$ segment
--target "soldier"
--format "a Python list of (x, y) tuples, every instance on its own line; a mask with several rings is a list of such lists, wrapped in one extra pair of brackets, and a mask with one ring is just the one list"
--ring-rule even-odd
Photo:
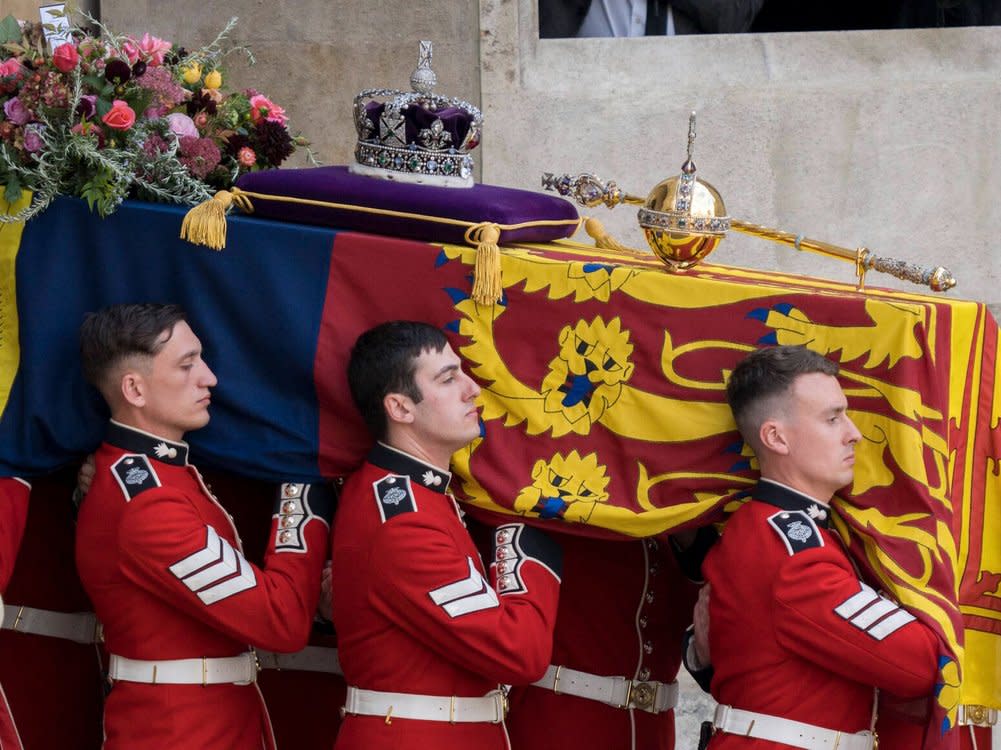
[(837, 536), (828, 530), (830, 498), (853, 479), (855, 445), (862, 437), (847, 414), (847, 400), (837, 380), (837, 364), (803, 347), (781, 346), (754, 352), (734, 368), (726, 394), (741, 434), (759, 459), (761, 478), (748, 500), (729, 520), (720, 542), (709, 553), (702, 570), (710, 584), (708, 645), (713, 667), (712, 694), (718, 701), (711, 750), (806, 748), (810, 749), (871, 750), (877, 687), (905, 699), (932, 695), (940, 646), (934, 633), (899, 605), (861, 581)]
[[(5, 620), (2, 595), (10, 579), (27, 518), (28, 502), (30, 484), (16, 477), (0, 477), (0, 622)], [(22, 750), (22, 744), (12, 717), (6, 696), (0, 687), (0, 750)]]
[(328, 486), (281, 485), (262, 569), (247, 562), (233, 522), (189, 462), (185, 433), (208, 424), (210, 395), (217, 379), (202, 357), (202, 346), (177, 305), (118, 305), (87, 316), (80, 333), (84, 376), (100, 390), (112, 411), (106, 437), (95, 456), (95, 477), (79, 511), (76, 558), (81, 579), (104, 629), (112, 687), (105, 706), (105, 750), (191, 747), (246, 750), (275, 747), (270, 723), (256, 680), (258, 665), (251, 645), (278, 652), (298, 651), (306, 644), (319, 597), (321, 571), (326, 557), (333, 497)]
[(491, 583), (449, 488), (451, 456), (481, 434), (476, 400), (481, 389), (461, 370), (460, 361), (441, 331), (427, 324), (398, 321), (384, 324), (361, 334), (353, 349), (347, 374), (353, 399), (377, 442), (363, 466), (344, 485), (333, 533), (332, 564), (333, 613), (343, 671), (349, 686), (336, 750), (368, 750), (417, 748), (499, 750), (507, 748), (503, 683), (528, 683), (541, 677), (549, 662), (560, 581), (560, 550), (543, 532), (517, 523), (496, 528)]

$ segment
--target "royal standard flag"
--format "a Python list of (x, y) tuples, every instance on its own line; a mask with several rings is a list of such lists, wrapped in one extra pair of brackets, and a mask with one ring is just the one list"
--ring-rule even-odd
[(852, 417), (862, 432), (854, 483), (837, 502), (839, 531), (862, 569), (938, 632), (943, 644), (932, 747), (957, 720), (959, 705), (1001, 708), (998, 657), (1001, 652), (999, 422), (1001, 410), (997, 325), (983, 305), (946, 298), (847, 286), (815, 279), (705, 265), (683, 274), (669, 274), (650, 255), (614, 253), (570, 242), (505, 248), (501, 256), (504, 297), (497, 305), (479, 306), (469, 298), (474, 250), (245, 217), (230, 218), (226, 251), (216, 252), (176, 240), (183, 212), (178, 208), (129, 202), (103, 222), (90, 215), (82, 201), (63, 199), (26, 227), (7, 223), (0, 232), (0, 261), (8, 271), (0, 295), (0, 471), (29, 475), (46, 473), (84, 456), (99, 443), (107, 413), (98, 395), (81, 381), (76, 334), (84, 313), (115, 302), (161, 301), (182, 303), (218, 377), (210, 426), (189, 435), (196, 462), (268, 480), (339, 477), (357, 466), (370, 441), (349, 400), (344, 370), (350, 346), (360, 331), (387, 319), (419, 319), (442, 327), (482, 388), (482, 437), (454, 457), (458, 490), (470, 507), (579, 534), (644, 537), (716, 520), (756, 478), (755, 460), (736, 432), (724, 400), (724, 383), (733, 364), (754, 348), (775, 343), (805, 345), (839, 362)]

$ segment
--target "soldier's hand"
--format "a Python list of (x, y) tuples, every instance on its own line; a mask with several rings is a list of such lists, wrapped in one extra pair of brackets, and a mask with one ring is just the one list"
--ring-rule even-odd
[(79, 468), (77, 479), (77, 489), (81, 495), (85, 495), (89, 490), (96, 473), (94, 454), (89, 454)]
[(328, 621), (332, 621), (332, 584), (331, 561), (327, 560), (321, 575), (321, 586), (320, 597), (317, 609), (317, 613), (324, 619)]
[(701, 665), (708, 665), (712, 664), (709, 640), (709, 610), (710, 584), (705, 584), (701, 589), (693, 613), (694, 635), (693, 639), (696, 656)]

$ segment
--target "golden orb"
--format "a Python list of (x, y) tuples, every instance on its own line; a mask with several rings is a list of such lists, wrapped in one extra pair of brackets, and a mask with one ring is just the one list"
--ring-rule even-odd
[(642, 209), (638, 212), (638, 221), (653, 252), (672, 270), (686, 270), (699, 263), (715, 249), (730, 227), (730, 223), (721, 194), (710, 184), (697, 178), (694, 165), (689, 159), (683, 166), (681, 174), (662, 181), (651, 190)]

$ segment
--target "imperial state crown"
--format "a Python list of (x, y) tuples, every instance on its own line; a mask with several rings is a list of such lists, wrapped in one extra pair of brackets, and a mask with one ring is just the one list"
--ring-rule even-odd
[(463, 100), (442, 96), (432, 92), (438, 79), (431, 67), (432, 43), (421, 40), (418, 64), (410, 79), (412, 91), (408, 92), (392, 89), (365, 89), (354, 98), (354, 116), (358, 137), (355, 153), (356, 162), (350, 166), (351, 172), (401, 181), (451, 187), (469, 187), (473, 185), (473, 159), (470, 152), (479, 144), (482, 126), (482, 114), (476, 107)]

